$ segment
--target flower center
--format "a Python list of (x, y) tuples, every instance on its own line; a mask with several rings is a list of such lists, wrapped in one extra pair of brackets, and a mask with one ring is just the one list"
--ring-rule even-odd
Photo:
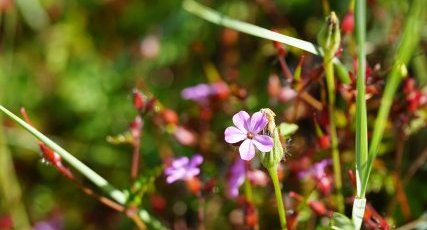
[(249, 139), (253, 139), (255, 135), (251, 132), (248, 132), (247, 135), (248, 140)]

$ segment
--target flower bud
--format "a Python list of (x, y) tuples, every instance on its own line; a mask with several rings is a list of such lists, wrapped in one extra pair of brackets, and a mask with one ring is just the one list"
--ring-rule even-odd
[(267, 108), (261, 110), (266, 116), (268, 120), (267, 129), (267, 130), (273, 138), (274, 143), (272, 151), (268, 153), (264, 153), (260, 152), (259, 154), (259, 158), (261, 162), (265, 168), (270, 169), (278, 166), (281, 160), (283, 159), (284, 155), (284, 149), (281, 143), (279, 132), (276, 126), (274, 118), (275, 117), (275, 113), (271, 110)]
[(353, 12), (349, 11), (344, 17), (341, 26), (343, 33), (349, 33), (353, 32), (354, 28), (354, 16)]
[(309, 206), (313, 211), (313, 212), (319, 216), (324, 216), (328, 214), (328, 211), (326, 207), (322, 202), (318, 201), (311, 201), (309, 202)]
[(142, 111), (144, 108), (145, 104), (143, 96), (141, 92), (137, 89), (133, 89), (132, 95), (133, 97), (133, 104), (135, 109), (139, 111)]
[(331, 58), (334, 56), (338, 49), (340, 45), (340, 40), (341, 38), (339, 26), (339, 20), (336, 15), (335, 12), (332, 11), (328, 17), (326, 19), (326, 24), (321, 30), (318, 35), (317, 40), (318, 38), (318, 42), (323, 49), (325, 53), (325, 57), (327, 58)]

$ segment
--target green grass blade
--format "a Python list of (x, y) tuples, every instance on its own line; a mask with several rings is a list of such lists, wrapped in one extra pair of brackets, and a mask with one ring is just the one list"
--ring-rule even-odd
[(194, 14), (206, 20), (215, 24), (227, 27), (244, 33), (274, 41), (282, 43), (304, 50), (313, 54), (323, 56), (322, 52), (320, 48), (309, 42), (281, 34), (258, 26), (230, 18), (219, 13), (192, 0), (184, 0), (183, 4), (183, 8), (189, 12)]
[(407, 18), (402, 36), (401, 37), (398, 49), (394, 58), (394, 64), (388, 77), (385, 89), (382, 97), (378, 114), (376, 119), (369, 151), (367, 172), (365, 175), (362, 190), (365, 191), (366, 189), (372, 165), (378, 151), (378, 148), (381, 142), (388, 117), (395, 93), (402, 79), (402, 68), (405, 68), (418, 44), (422, 27), (425, 21), (426, 12), (427, 8), (427, 4), (425, 4), (425, 0), (414, 0)]
[(366, 55), (365, 47), (366, 31), (366, 0), (357, 0), (355, 9), (356, 35), (358, 59), (357, 86), (356, 109), (356, 158), (356, 169), (357, 191), (357, 198), (364, 198), (365, 194), (362, 190), (362, 179), (367, 166), (368, 152), (367, 125), (367, 118), (365, 89)]
[[(0, 110), (6, 115), (12, 119), (20, 125), (39, 140), (44, 143), (55, 152), (61, 156), (64, 160), (88, 179), (107, 194), (113, 199), (120, 204), (125, 205), (126, 203), (126, 198), (124, 194), (119, 190), (113, 187), (109, 182), (87, 166), (76, 158), (70, 153), (64, 149), (40, 132), (20, 118), (11, 112), (1, 105), (0, 106)], [(138, 211), (138, 213), (142, 220), (153, 227), (153, 229), (166, 229), (160, 222), (151, 217), (147, 211), (142, 209)]]
[(356, 0), (355, 12), (356, 32), (356, 36), (358, 59), (357, 82), (356, 111), (356, 144), (355, 148), (356, 160), (356, 196), (354, 200), (352, 212), (352, 218), (355, 229), (360, 229), (362, 225), (366, 202), (365, 196), (365, 192), (363, 189), (363, 179), (365, 176), (367, 164), (368, 156), (367, 120), (365, 83), (366, 61), (365, 39), (366, 39), (366, 0)]
[[(233, 19), (222, 14), (203, 5), (198, 3), (193, 0), (183, 0), (183, 8), (189, 12), (200, 17), (201, 18), (212, 23), (236, 30), (237, 31), (258, 37), (278, 42), (301, 49), (310, 53), (320, 56), (324, 56), (324, 52), (321, 47), (315, 45), (315, 44), (299, 39), (281, 34), (261, 27), (248, 23)], [(344, 65), (335, 57), (331, 60), (334, 64), (338, 64), (341, 72), (343, 77), (343, 83), (347, 85), (348, 79), (348, 75), (345, 71)]]
[(126, 199), (123, 193), (116, 189), (112, 186), (103, 178), (94, 171), (80, 161), (67, 151), (54, 142), (43, 134), (27, 123), (2, 106), (0, 104), (0, 110), (20, 125), (38, 139), (44, 143), (63, 158), (63, 159), (79, 172), (84, 175), (93, 183), (100, 188), (109, 195), (116, 201), (121, 204), (125, 204)]

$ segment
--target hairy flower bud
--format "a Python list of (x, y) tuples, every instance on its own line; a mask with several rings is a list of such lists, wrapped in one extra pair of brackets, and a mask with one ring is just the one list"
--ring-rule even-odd
[(268, 169), (270, 169), (275, 167), (277, 168), (281, 160), (283, 159), (284, 155), (284, 151), (280, 138), (279, 131), (276, 127), (275, 120), (274, 121), (275, 113), (270, 109), (266, 108), (261, 110), (261, 112), (265, 114), (265, 115), (268, 120), (267, 126), (266, 128), (269, 134), (273, 137), (273, 141), (274, 143), (273, 148), (270, 152), (266, 153), (261, 152), (260, 154), (259, 152), (259, 158), (264, 167)]
[(323, 49), (325, 53), (325, 57), (330, 58), (332, 58), (336, 52), (337, 52), (340, 45), (341, 35), (340, 36), (339, 20), (336, 15), (335, 12), (331, 12), (329, 16), (326, 19), (326, 25), (324, 25), (319, 33), (317, 38), (320, 45)]

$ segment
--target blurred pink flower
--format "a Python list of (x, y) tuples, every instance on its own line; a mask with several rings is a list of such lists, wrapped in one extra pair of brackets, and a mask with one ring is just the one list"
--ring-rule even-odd
[(190, 100), (203, 104), (208, 102), (209, 97), (217, 97), (220, 99), (226, 99), (229, 94), (229, 90), (228, 85), (221, 81), (210, 84), (199, 84), (195, 86), (189, 87), (186, 88), (182, 90), (181, 95), (183, 99)]
[(299, 177), (302, 177), (311, 176), (317, 181), (318, 187), (322, 193), (327, 194), (328, 194), (332, 191), (333, 185), (332, 179), (326, 172), (326, 168), (332, 164), (332, 161), (329, 159), (324, 159), (314, 165), (305, 171), (299, 173)]
[(297, 92), (295, 90), (288, 86), (284, 86), (286, 87), (282, 87), (279, 94), (279, 100), (282, 102), (287, 102), (293, 99), (297, 96)]
[(190, 160), (188, 157), (181, 157), (173, 160), (170, 166), (165, 169), (166, 181), (170, 184), (176, 182), (174, 181), (183, 180), (188, 180), (193, 178), (198, 175), (200, 171), (199, 167), (203, 161), (203, 157), (199, 154), (195, 154)]
[(242, 159), (237, 158), (231, 167), (230, 171), (230, 175), (227, 182), (228, 182), (227, 192), (228, 194), (231, 198), (235, 198), (238, 196), (239, 192), (239, 187), (244, 183), (245, 177), (245, 163)]
[(251, 160), (255, 155), (255, 147), (262, 152), (268, 152), (272, 150), (273, 146), (273, 140), (270, 136), (266, 135), (260, 135), (259, 133), (264, 129), (268, 122), (267, 118), (266, 118), (264, 113), (260, 112), (254, 113), (251, 118), (248, 113), (244, 111), (240, 111), (233, 116), (233, 122), (235, 126), (231, 126), (226, 129), (224, 133), (226, 142), (232, 144), (243, 141), (239, 147), (240, 157), (244, 160)]
[(175, 130), (173, 134), (174, 134), (174, 136), (180, 144), (188, 146), (191, 146), (195, 144), (196, 142), (196, 138), (193, 132), (192, 132), (185, 128), (181, 126), (177, 126)]
[(264, 171), (255, 169), (257, 170), (252, 170), (248, 172), (248, 178), (251, 182), (253, 185), (264, 186), (268, 184), (269, 178)]

